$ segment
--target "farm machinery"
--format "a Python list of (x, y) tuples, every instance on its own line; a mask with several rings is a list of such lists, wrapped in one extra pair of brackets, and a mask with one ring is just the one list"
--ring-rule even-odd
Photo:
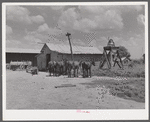
[(31, 66), (27, 66), (26, 70), (27, 74), (29, 71), (32, 75), (37, 74), (38, 74), (38, 68), (36, 67)]
[(21, 70), (23, 70), (27, 68), (27, 66), (32, 65), (32, 62), (30, 61), (11, 61), (9, 65), (8, 63), (6, 66), (6, 68), (14, 71), (18, 69)]
[(33, 67), (32, 64), (32, 62), (30, 61), (23, 61), (17, 62), (19, 61), (11, 61), (11, 62), (6, 64), (6, 69), (9, 69), (14, 71), (19, 70), (26, 70), (27, 74), (29, 72), (33, 75), (34, 74), (38, 74), (38, 68), (37, 67)]

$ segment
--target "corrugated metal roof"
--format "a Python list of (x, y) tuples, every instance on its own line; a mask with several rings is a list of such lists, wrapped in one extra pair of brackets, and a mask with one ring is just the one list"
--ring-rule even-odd
[(35, 49), (37, 50), (33, 49), (28, 49), (14, 48), (6, 48), (6, 52), (9, 53), (40, 53), (40, 48), (39, 50)]
[[(102, 54), (102, 53), (98, 48), (94, 47), (90, 47), (76, 46), (72, 46), (73, 54)], [(64, 53), (68, 54), (72, 53), (70, 51), (70, 46), (69, 45), (65, 45), (61, 44), (62, 45), (58, 44), (46, 43), (46, 44), (49, 48), (50, 50), (55, 51), (60, 53)]]

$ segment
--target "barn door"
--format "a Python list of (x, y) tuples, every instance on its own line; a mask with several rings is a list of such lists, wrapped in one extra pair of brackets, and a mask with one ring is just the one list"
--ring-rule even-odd
[(51, 59), (51, 58), (50, 54), (47, 54), (46, 57), (46, 67), (48, 67), (48, 63)]

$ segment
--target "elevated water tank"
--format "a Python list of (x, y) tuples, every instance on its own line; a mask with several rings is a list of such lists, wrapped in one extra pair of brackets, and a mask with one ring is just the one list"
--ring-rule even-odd
[(110, 47), (115, 47), (115, 44), (113, 40), (111, 38), (108, 42), (107, 46)]

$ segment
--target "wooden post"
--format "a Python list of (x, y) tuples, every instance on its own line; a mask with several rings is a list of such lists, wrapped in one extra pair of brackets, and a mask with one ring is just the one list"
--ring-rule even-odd
[[(117, 53), (117, 56), (120, 58), (118, 52), (119, 47), (114, 47), (106, 46), (105, 48), (104, 46), (103, 57), (101, 60), (103, 61), (100, 62), (100, 66), (99, 66), (101, 69), (104, 65), (106, 61), (109, 69), (111, 69), (113, 66), (113, 53)], [(120, 60), (121, 65), (122, 64), (121, 59)], [(109, 51), (108, 53), (107, 55), (107, 51)]]
[(101, 61), (99, 67), (100, 68), (102, 68), (104, 65), (106, 61), (105, 55), (104, 54), (104, 50), (103, 52), (103, 56), (102, 54)]
[(70, 47), (71, 55), (71, 60), (74, 60), (73, 57), (72, 44), (71, 46), (70, 35), (72, 34), (68, 33), (66, 35), (68, 38)]
[(109, 51), (108, 55), (106, 51), (104, 48), (103, 55), (103, 56), (101, 60), (102, 60), (100, 64), (99, 68), (102, 68), (107, 61), (108, 68), (110, 69), (111, 67), (111, 63), (109, 58), (111, 54), (110, 53), (112, 52)]
[(109, 69), (112, 67), (109, 65), (111, 65), (108, 59), (106, 51), (104, 49), (104, 53), (107, 64)]
[(122, 60), (119, 54), (119, 51), (117, 49), (117, 54), (120, 60), (122, 70), (124, 68), (123, 65)]
[(110, 68), (111, 68), (113, 63), (112, 54), (112, 47), (110, 50)]

